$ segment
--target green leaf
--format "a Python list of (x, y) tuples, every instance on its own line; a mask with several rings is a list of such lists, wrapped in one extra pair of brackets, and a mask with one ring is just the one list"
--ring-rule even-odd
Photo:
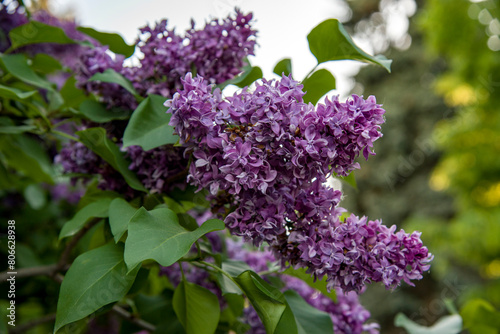
[(80, 89), (75, 86), (76, 80), (73, 75), (72, 77), (68, 78), (65, 83), (60, 92), (64, 102), (63, 106), (67, 108), (74, 108), (79, 106), (83, 101), (87, 99), (87, 97), (83, 90)]
[(140, 146), (147, 151), (160, 146), (168, 144), (174, 144), (178, 142), (179, 137), (174, 134), (174, 128), (168, 124), (172, 115), (166, 113), (167, 109), (164, 105), (165, 98), (158, 95), (149, 95), (146, 99), (142, 101), (133, 113), (128, 124), (123, 137), (124, 147), (135, 145)]
[(26, 202), (30, 205), (32, 209), (37, 210), (42, 209), (40, 208), (44, 207), (47, 202), (47, 200), (45, 192), (39, 184), (29, 184), (24, 190), (24, 196), (26, 200)]
[(134, 215), (138, 210), (132, 206), (126, 201), (120, 198), (116, 198), (110, 203), (109, 210), (109, 221), (110, 227), (116, 243), (120, 240), (124, 233), (127, 231), (129, 222)]
[(32, 96), (38, 92), (36, 91), (23, 91), (19, 89), (11, 87), (0, 85), (0, 96), (5, 98), (19, 100), (24, 100)]
[(46, 74), (51, 73), (58, 70), (62, 70), (62, 66), (60, 62), (56, 59), (46, 54), (41, 53), (37, 53), (34, 57), (32, 61), (32, 68), (36, 71)]
[(78, 27), (77, 30), (91, 37), (99, 42), (103, 45), (107, 45), (112, 52), (123, 55), (128, 58), (133, 54), (135, 50), (135, 46), (129, 45), (124, 41), (123, 37), (115, 33), (111, 33), (101, 32), (89, 27)]
[(298, 332), (301, 334), (316, 333), (329, 334), (329, 333), (333, 334), (333, 324), (330, 316), (328, 313), (321, 311), (307, 303), (297, 292), (290, 290), (286, 290), (284, 295), (289, 305), (293, 312), (297, 322)]
[(8, 165), (28, 177), (37, 182), (46, 182), (53, 185), (53, 178), (54, 172), (52, 168), (52, 163), (47, 154), (45, 149), (34, 139), (23, 135), (0, 135), (0, 150), (6, 160)]
[(175, 212), (165, 208), (157, 209), (148, 212), (145, 208), (140, 208), (130, 220), (128, 230), (128, 236), (125, 245), (125, 260), (130, 269), (145, 260), (151, 259), (156, 261), (163, 266), (170, 266), (186, 254), (188, 253), (193, 243), (208, 232), (224, 229), (225, 225), (222, 221), (216, 219), (208, 220), (197, 229), (193, 231), (188, 231), (179, 224), (178, 218)]
[(89, 119), (97, 123), (105, 123), (109, 122), (113, 120), (122, 120), (126, 119), (130, 116), (131, 112), (127, 110), (119, 108), (107, 109), (100, 103), (92, 100), (86, 99), (80, 105), (79, 109), (80, 113)]
[(460, 313), (464, 322), (464, 327), (472, 334), (497, 334), (500, 327), (500, 311), (495, 310), (494, 306), (485, 300), (481, 299), (471, 299), (461, 308)]
[(104, 197), (87, 205), (78, 211), (72, 219), (65, 223), (59, 235), (59, 240), (72, 235), (76, 234), (85, 224), (89, 219), (94, 218), (103, 218), (108, 217), (109, 213), (109, 209), (112, 198)]
[(284, 274), (295, 277), (300, 279), (306, 283), (311, 287), (321, 292), (325, 296), (329, 298), (335, 302), (337, 301), (335, 290), (333, 289), (329, 293), (326, 287), (326, 280), (321, 280), (317, 279), (315, 280), (311, 275), (306, 273), (306, 270), (302, 268), (296, 269), (289, 267), (282, 273)]
[(273, 70), (273, 74), (274, 73), (281, 77), (283, 75), (287, 76), (292, 73), (292, 68), (291, 59), (287, 58), (280, 60), (276, 65)]
[(117, 145), (107, 138), (105, 129), (99, 127), (95, 127), (80, 131), (75, 133), (80, 137), (81, 142), (107, 162), (122, 175), (130, 187), (136, 190), (147, 192), (141, 182), (139, 181), (134, 173), (127, 168), (131, 164), (125, 159), (124, 155), (120, 150)]
[(249, 71), (244, 73), (244, 74), (239, 76), (236, 81), (236, 82), (231, 83), (241, 88), (243, 88), (250, 85), (255, 81), (263, 77), (263, 73), (260, 67), (256, 66), (253, 66)]
[(243, 68), (243, 72), (236, 77), (232, 79), (226, 81), (218, 86), (222, 89), (230, 84), (235, 85), (241, 88), (248, 86), (252, 83), (258, 79), (262, 78), (263, 76), (262, 70), (258, 67), (252, 67), (247, 60), (248, 65)]
[(293, 313), (284, 296), (278, 289), (272, 286), (261, 278), (253, 271), (245, 271), (235, 278), (235, 279), (243, 290), (258, 314), (266, 330), (266, 333), (275, 334), (296, 334), (298, 331)]
[(312, 30), (307, 37), (309, 43), (309, 47), (311, 51), (316, 58), (319, 64), (329, 61), (336, 60), (355, 60), (377, 64), (383, 67), (389, 72), (392, 60), (389, 60), (382, 56), (372, 56), (368, 54), (355, 45), (352, 39), (338, 20), (334, 19), (330, 19), (321, 23)]
[(121, 86), (133, 95), (137, 97), (139, 96), (135, 90), (131, 82), (122, 75), (114, 70), (109, 68), (103, 72), (94, 74), (88, 81), (98, 81), (110, 83), (115, 83)]
[(213, 334), (217, 327), (220, 316), (220, 308), (217, 296), (205, 288), (195, 284), (187, 282), (184, 279), (177, 287), (174, 293), (173, 300), (173, 308), (179, 320), (183, 326), (187, 334)]
[(135, 267), (131, 271), (127, 273), (127, 268), (123, 259), (123, 247), (119, 244), (110, 243), (85, 253), (77, 257), (66, 274), (61, 286), (57, 309), (56, 322), (54, 332), (55, 333), (65, 325), (86, 317), (102, 307), (106, 305), (117, 301), (121, 299), (126, 295), (133, 283), (140, 266)]
[(321, 97), (336, 87), (335, 77), (326, 69), (320, 69), (307, 78), (303, 82), (304, 87), (303, 89), (306, 93), (303, 98), (306, 103), (310, 102), (315, 105)]
[(394, 325), (398, 327), (402, 327), (410, 334), (456, 334), (461, 332), (462, 328), (462, 318), (458, 315), (453, 315), (445, 316), (439, 319), (433, 326), (429, 327), (422, 326), (414, 322), (407, 317), (402, 313), (398, 313), (395, 318)]
[(31, 21), (23, 25), (15, 28), (10, 31), (9, 36), (12, 44), (9, 50), (14, 50), (22, 46), (33, 44), (44, 43), (69, 44), (75, 44), (75, 41), (67, 36), (63, 29), (36, 21)]
[(31, 85), (41, 88), (49, 90), (54, 92), (54, 84), (42, 78), (35, 73), (28, 65), (27, 60), (25, 56), (21, 54), (8, 55), (4, 54), (0, 54), (0, 60), (3, 65), (10, 74), (20, 80)]
[(139, 316), (146, 321), (156, 325), (156, 331), (153, 333), (175, 333), (180, 334), (184, 333), (183, 327), (176, 317), (173, 307), (173, 295), (174, 291), (170, 290), (166, 290), (160, 295), (147, 296), (139, 294), (134, 300)]
[(357, 183), (355, 177), (354, 172), (351, 172), (349, 175), (345, 176), (335, 176), (352, 187), (357, 190)]
[[(230, 275), (235, 277), (246, 271), (252, 270), (246, 262), (240, 261), (227, 260), (221, 263), (221, 269), (230, 274)], [(218, 272), (217, 274), (217, 278), (222, 291), (223, 295), (230, 294), (242, 294), (241, 289), (231, 280), (226, 276)]]
[(36, 127), (31, 125), (21, 125), (17, 126), (0, 126), (0, 133), (7, 134), (18, 134), (36, 129)]

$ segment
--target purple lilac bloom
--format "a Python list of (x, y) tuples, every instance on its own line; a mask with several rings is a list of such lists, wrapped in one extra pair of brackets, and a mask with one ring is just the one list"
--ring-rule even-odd
[(98, 95), (100, 100), (109, 107), (122, 107), (131, 110), (135, 109), (137, 105), (136, 99), (132, 94), (116, 83), (112, 83), (96, 81), (88, 81), (95, 74), (102, 73), (109, 68), (119, 73), (123, 71), (123, 63), (124, 57), (121, 55), (115, 55), (113, 58), (108, 52), (108, 48), (103, 46), (92, 48), (88, 48), (80, 54), (78, 60), (74, 65), (75, 77), (77, 81), (77, 86), (88, 92)]
[(65, 173), (73, 173), (78, 175), (71, 178), (73, 186), (80, 179), (86, 176), (91, 177), (96, 175), (100, 175), (98, 187), (104, 190), (112, 190), (123, 194), (128, 197), (132, 197), (135, 191), (130, 188), (121, 175), (115, 170), (110, 165), (80, 142), (75, 142), (71, 141), (64, 145), (59, 154), (55, 156), (54, 161), (62, 166)]
[(184, 149), (180, 147), (175, 147), (171, 145), (167, 145), (147, 151), (145, 151), (139, 146), (131, 146), (126, 149), (126, 155), (132, 162), (128, 168), (135, 172), (142, 184), (152, 193), (166, 193), (175, 186), (183, 188), (185, 184), (185, 176), (184, 172), (188, 164), (188, 159), (184, 158), (183, 153)]
[(76, 205), (84, 194), (84, 188), (72, 186), (66, 183), (60, 183), (53, 186), (48, 186), (51, 194), (52, 200), (57, 201), (66, 200), (68, 203)]
[(256, 31), (251, 28), (252, 13), (245, 15), (236, 9), (236, 18), (229, 17), (221, 21), (215, 19), (205, 25), (204, 29), (200, 30), (195, 30), (195, 25), (193, 20), (191, 29), (187, 31), (186, 37), (189, 41), (185, 53), (191, 63), (196, 69), (198, 74), (209, 79), (212, 83), (219, 84), (236, 76), (241, 72), (241, 68), (245, 65), (244, 58), (250, 55), (254, 55), (254, 52)]
[(413, 279), (420, 279), (432, 258), (416, 233), (410, 235), (387, 228), (378, 221), (368, 221), (352, 216), (343, 222), (339, 215), (346, 210), (338, 206), (342, 193), (324, 185), (327, 178), (333, 174), (346, 175), (360, 166), (354, 161), (361, 153), (366, 158), (374, 154), (371, 149), (374, 141), (382, 136), (379, 131), (384, 111), (372, 95), (367, 100), (355, 95), (344, 104), (335, 98), (315, 107), (303, 102), (303, 86), (289, 77), (283, 76), (281, 80), (257, 83), (254, 92), (246, 89), (223, 100), (221, 93), (200, 76), (194, 78), (188, 73), (183, 81), (184, 89), (165, 103), (172, 115), (170, 123), (180, 137), (180, 141), (194, 157), (187, 180), (193, 185), (209, 189), (212, 196), (228, 193), (231, 199), (227, 203), (233, 211), (225, 217), (225, 224), (233, 234), (241, 236), (257, 245), (267, 242), (283, 266), (308, 267), (308, 272), (320, 278), (326, 275), (329, 288), (340, 287), (346, 291), (361, 290), (365, 283), (382, 281), (388, 288), (398, 286), (402, 280), (408, 283)]
[(177, 90), (182, 88), (181, 78), (194, 69), (212, 82), (218, 84), (234, 77), (240, 73), (243, 66), (245, 57), (254, 53), (256, 31), (250, 28), (252, 14), (245, 15), (236, 9), (236, 16), (227, 18), (221, 21), (213, 20), (205, 25), (204, 29), (196, 30), (193, 21), (191, 28), (183, 36), (177, 35), (174, 29), (168, 30), (166, 20), (162, 20), (153, 27), (147, 26), (140, 29), (141, 34), (137, 43), (143, 56), (138, 67), (124, 69), (123, 74), (133, 82), (135, 88), (141, 95), (158, 94), (170, 98)]
[[(111, 83), (88, 81), (94, 74), (103, 72), (107, 69), (112, 69), (121, 74), (131, 81), (140, 95), (157, 94), (170, 98), (176, 90), (182, 87), (181, 78), (195, 66), (200, 73), (207, 75), (211, 82), (220, 83), (237, 75), (240, 71), (245, 57), (253, 53), (255, 31), (250, 28), (251, 14), (245, 15), (236, 10), (236, 18), (229, 17), (222, 21), (214, 20), (207, 24), (203, 30), (194, 30), (194, 23), (184, 38), (176, 35), (174, 30), (168, 30), (166, 20), (160, 22), (153, 28), (147, 26), (141, 29), (141, 37), (137, 44), (144, 55), (138, 67), (123, 67), (123, 57), (118, 55), (114, 59), (106, 47), (88, 48), (82, 52), (74, 66), (78, 86), (88, 92), (94, 93), (109, 107), (122, 107), (133, 110), (137, 105), (134, 96), (118, 85)], [(168, 180), (183, 172), (187, 165), (187, 161), (184, 157), (184, 149), (171, 146), (161, 147), (145, 152), (139, 146), (125, 148), (124, 150), (133, 163), (128, 167), (136, 173), (146, 188), (153, 193), (163, 193), (175, 186), (180, 186), (183, 179)], [(89, 151), (85, 155), (94, 163), (99, 162), (101, 166), (106, 163)], [(73, 157), (66, 154), (65, 158), (71, 159)]]

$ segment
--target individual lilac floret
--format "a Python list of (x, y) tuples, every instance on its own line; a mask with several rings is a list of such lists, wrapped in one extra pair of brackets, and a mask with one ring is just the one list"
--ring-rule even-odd
[(372, 96), (365, 100), (355, 94), (344, 104), (335, 98), (317, 106), (303, 102), (302, 85), (286, 76), (280, 80), (257, 83), (254, 91), (246, 89), (226, 99), (200, 76), (193, 78), (189, 73), (183, 81), (184, 89), (165, 103), (172, 115), (170, 123), (180, 136), (180, 141), (194, 157), (187, 180), (193, 185), (210, 190), (211, 196), (216, 197), (223, 193), (227, 194), (228, 213), (225, 219), (226, 225), (233, 234), (241, 236), (257, 245), (265, 242), (270, 245), (282, 264), (308, 268), (309, 272), (317, 277), (327, 276), (329, 288), (340, 286), (343, 290), (360, 290), (366, 283), (382, 281), (388, 287), (395, 287), (403, 280), (420, 279), (432, 257), (416, 235), (408, 236), (403, 231), (396, 234), (378, 222), (368, 222), (352, 217), (343, 222), (339, 218), (344, 209), (338, 207), (342, 193), (324, 185), (327, 178), (334, 173), (344, 175), (358, 167), (355, 158), (362, 154), (368, 159), (374, 141), (382, 136), (379, 131), (384, 111)]

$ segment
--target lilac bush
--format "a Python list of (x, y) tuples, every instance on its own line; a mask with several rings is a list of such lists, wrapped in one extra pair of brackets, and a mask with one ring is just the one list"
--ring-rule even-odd
[[(53, 220), (66, 222), (55, 239), (67, 245), (56, 264), (45, 266), (61, 285), (54, 332), (96, 313), (112, 310), (140, 328), (156, 333), (172, 325), (191, 333), (236, 332), (262, 333), (293, 334), (302, 318), (294, 316), (288, 290), (297, 292), (295, 304), (305, 302), (320, 311), (315, 317), (327, 320), (323, 333), (378, 333), (379, 324), (367, 322), (371, 315), (357, 300), (368, 284), (380, 282), (389, 289), (421, 279), (433, 257), (421, 241), (419, 232), (410, 233), (383, 225), (381, 221), (349, 214), (340, 206), (342, 192), (327, 185), (332, 177), (346, 177), (360, 167), (357, 158), (374, 156), (373, 145), (380, 137), (385, 111), (375, 98), (351, 95), (345, 102), (332, 95), (313, 105), (305, 94), (315, 91), (316, 66), (302, 83), (289, 74), (273, 80), (256, 79), (247, 57), (254, 54), (257, 33), (253, 26), (253, 15), (238, 10), (223, 20), (212, 19), (199, 30), (193, 21), (190, 28), (180, 35), (164, 21), (143, 27), (135, 44), (129, 47), (119, 36), (79, 28), (74, 20), (63, 21), (44, 11), (29, 14), (14, 1), (0, 7), (0, 43), (2, 68), (0, 106), (5, 106), (6, 116), (2, 115), (0, 141), (2, 148), (0, 173), (15, 171), (13, 183), (4, 176), (1, 184), (18, 191), (16, 199), (24, 196), (34, 210), (45, 205), (42, 197), (49, 194), (54, 202), (75, 206), (69, 209), (74, 216)], [(326, 21), (332, 36), (314, 41), (314, 28), (307, 40), (319, 64), (332, 59), (330, 54), (318, 55), (317, 45), (325, 46), (332, 39), (341, 39), (326, 49), (335, 48), (341, 42), (357, 56), (348, 53), (342, 57), (361, 59), (387, 67), (387, 62), (360, 53), (335, 20)], [(47, 43), (8, 32), (33, 20), (61, 28), (74, 44)], [(45, 71), (31, 59), (45, 53), (61, 63)], [(160, 303), (159, 311), (169, 310), (157, 321), (143, 306), (150, 301)], [(222, 89), (231, 83), (246, 87), (224, 97)], [(70, 263), (76, 244), (84, 251)], [(125, 58), (136, 48), (135, 60), (126, 65)], [(98, 180), (84, 195), (81, 190), (92, 180)], [(148, 270), (159, 267), (160, 276), (148, 274)], [(319, 291), (330, 291), (338, 297), (334, 300)], [(101, 327), (116, 331), (120, 323)], [(72, 181), (60, 183), (60, 172)], [(90, 331), (100, 326), (97, 320), (91, 322)], [(78, 242), (87, 233), (93, 233), (85, 242)], [(103, 293), (102, 285), (115, 287)], [(49, 31), (62, 32), (36, 23)], [(16, 45), (15, 38), (28, 38)], [(41, 187), (29, 183), (46, 182)], [(49, 147), (50, 154), (39, 151)]]

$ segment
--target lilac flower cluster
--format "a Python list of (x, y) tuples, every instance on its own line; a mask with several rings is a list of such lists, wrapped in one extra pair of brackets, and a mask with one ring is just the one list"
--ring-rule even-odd
[(346, 175), (359, 166), (354, 159), (362, 153), (366, 159), (372, 152), (373, 142), (382, 135), (379, 131), (384, 111), (371, 95), (367, 100), (354, 96), (344, 104), (335, 98), (315, 107), (303, 102), (302, 85), (286, 76), (277, 81), (263, 81), (257, 84), (254, 92), (247, 89), (223, 100), (219, 89), (212, 90), (212, 86), (200, 76), (193, 78), (189, 73), (183, 81), (184, 89), (166, 102), (172, 115), (170, 124), (175, 127), (181, 141), (194, 158), (194, 162), (190, 167), (189, 181), (200, 188), (208, 188), (213, 196), (223, 193), (231, 194), (232, 199), (228, 201), (232, 211), (225, 218), (226, 225), (233, 234), (241, 236), (257, 245), (267, 241), (283, 265), (308, 268), (308, 272), (320, 278), (326, 275), (329, 288), (337, 286), (346, 291), (361, 290), (366, 283), (383, 281), (387, 287), (395, 287), (403, 280), (420, 279), (423, 271), (428, 270), (431, 256), (423, 245), (418, 234), (406, 235), (404, 231), (396, 233), (380, 224), (353, 216), (342, 222), (339, 215), (345, 210), (339, 207), (341, 193), (324, 185), (326, 180), (331, 174)]
[[(107, 69), (112, 69), (130, 80), (140, 95), (157, 94), (170, 98), (176, 90), (182, 87), (181, 78), (194, 67), (197, 71), (206, 75), (213, 83), (220, 83), (237, 75), (244, 64), (244, 58), (253, 53), (255, 31), (250, 28), (251, 14), (245, 15), (237, 10), (235, 18), (229, 17), (222, 21), (214, 20), (209, 23), (201, 30), (195, 30), (194, 22), (184, 37), (177, 35), (174, 30), (167, 30), (167, 21), (162, 21), (153, 28), (148, 26), (141, 29), (141, 38), (136, 42), (144, 56), (140, 60), (139, 67), (123, 67), (123, 56), (117, 55), (113, 57), (105, 46), (86, 49), (79, 53), (78, 59), (73, 66), (78, 87), (82, 88), (87, 92), (95, 94), (110, 108), (115, 107), (134, 109), (137, 105), (135, 97), (119, 85), (112, 83), (88, 81), (94, 74), (103, 72)], [(176, 175), (180, 175), (187, 166), (187, 161), (184, 157), (184, 149), (171, 146), (165, 146), (145, 152), (139, 147), (129, 147), (124, 150), (132, 162), (129, 168), (136, 173), (147, 189), (154, 193), (161, 193), (180, 185), (179, 180), (172, 180)], [(82, 164), (69, 160), (66, 165), (72, 165), (72, 170), (64, 169), (68, 172), (76, 172), (76, 167)], [(88, 161), (102, 166), (106, 163), (98, 157), (94, 156)], [(83, 154), (84, 148), (78, 148), (81, 155), (90, 157), (94, 154), (88, 150), (87, 154)], [(61, 154), (60, 159), (72, 159), (75, 155)], [(118, 182), (122, 177), (116, 172), (114, 179)], [(86, 173), (86, 169), (79, 172)], [(108, 182), (101, 185), (111, 184)]]
[[(418, 231), (408, 235), (403, 229), (395, 234), (396, 226), (388, 228), (379, 221), (367, 221), (366, 217), (360, 218), (352, 215), (343, 221), (324, 222), (311, 226), (295, 229), (281, 245), (275, 247), (275, 251), (288, 260), (291, 265), (307, 268), (308, 272), (320, 278), (326, 275), (329, 287), (340, 286), (344, 291), (359, 290), (366, 284), (372, 282), (383, 282), (386, 287), (393, 288), (399, 285), (403, 279), (407, 284), (414, 286), (411, 280), (422, 278), (422, 273), (430, 268), (429, 264), (433, 257), (423, 245)], [(296, 248), (290, 249), (290, 242), (297, 244)]]
[(171, 145), (166, 145), (146, 152), (140, 146), (132, 146), (127, 148), (127, 156), (132, 162), (129, 167), (130, 170), (134, 171), (144, 186), (152, 193), (166, 193), (174, 187), (184, 188), (185, 184), (185, 176), (184, 172), (189, 161), (183, 155), (184, 148), (179, 147), (174, 147)]
[(99, 46), (94, 48), (88, 48), (81, 52), (77, 62), (73, 66), (78, 87), (97, 95), (108, 108), (115, 107), (122, 107), (126, 109), (135, 109), (137, 105), (136, 99), (132, 94), (116, 83), (112, 83), (88, 80), (96, 73), (103, 73), (106, 69), (111, 69), (119, 73), (123, 71), (123, 66), (124, 56), (115, 54), (114, 58), (109, 54), (107, 46)]
[(176, 34), (174, 29), (167, 29), (167, 21), (163, 20), (154, 27), (146, 26), (141, 29), (141, 35), (137, 43), (143, 56), (139, 67), (125, 68), (123, 74), (133, 82), (135, 88), (141, 95), (158, 94), (167, 97), (171, 97), (177, 89), (182, 88), (181, 80), (186, 74), (194, 69), (212, 82), (218, 84), (231, 79), (241, 72), (245, 57), (253, 54), (255, 43), (254, 37), (257, 32), (250, 27), (252, 14), (245, 15), (236, 9), (236, 16), (227, 18), (222, 21), (214, 20), (206, 24), (204, 28), (196, 31), (194, 21), (191, 28), (182, 36)]
[(67, 143), (54, 158), (55, 163), (60, 164), (66, 173), (73, 173), (79, 175), (71, 178), (72, 185), (76, 184), (77, 180), (87, 177), (91, 177), (96, 175), (100, 175), (98, 187), (101, 189), (115, 191), (123, 194), (128, 197), (133, 196), (133, 189), (130, 188), (119, 174), (107, 163), (100, 157), (90, 150), (82, 143), (72, 141)]

